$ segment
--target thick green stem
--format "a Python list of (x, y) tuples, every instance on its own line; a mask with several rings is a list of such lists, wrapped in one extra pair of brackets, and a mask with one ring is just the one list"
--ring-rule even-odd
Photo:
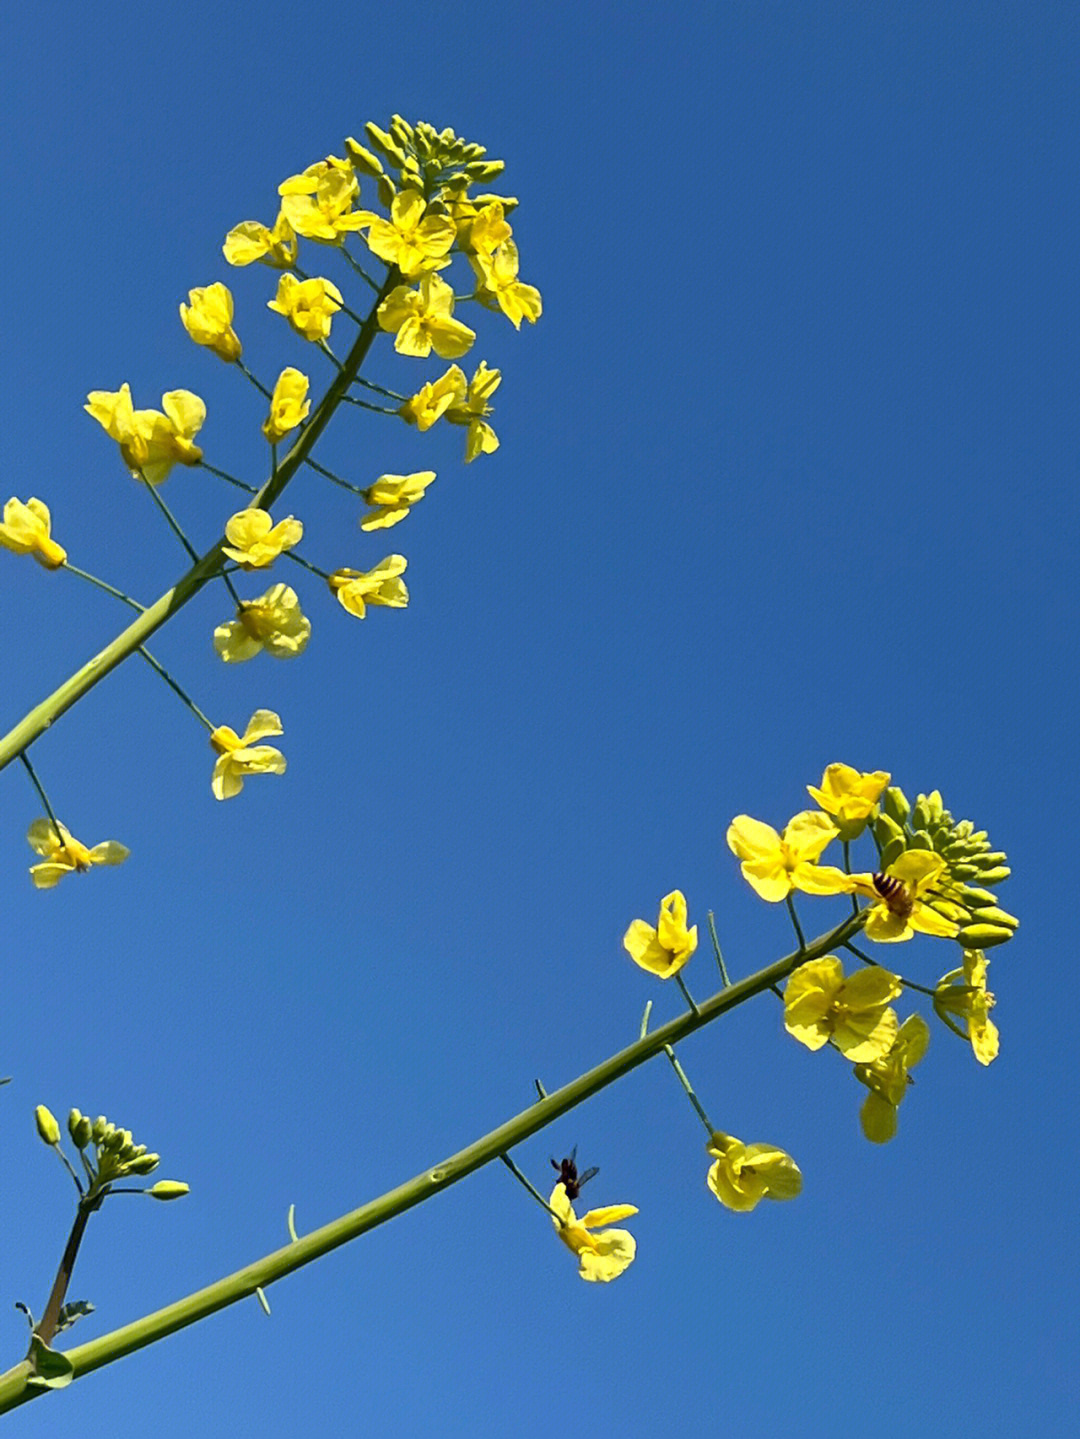
[[(0, 742), (0, 770), (31, 744), (90, 689), (148, 640), (150, 636), (222, 570), (224, 537), (165, 593), (104, 648), (33, 709)], [(269, 510), (299, 468), (303, 464), (352, 383), (378, 332), (376, 315), (379, 304), (401, 279), (396, 267), (391, 269), (340, 371), (335, 376), (292, 448), (252, 501), (252, 506)]]
[[(429, 1198), (507, 1152), (612, 1083), (738, 1005), (777, 984), (803, 962), (827, 954), (862, 927), (862, 913), (754, 975), (729, 986), (698, 1006), (697, 1012), (684, 1013), (542, 1099), (464, 1149), (372, 1201), (205, 1288), (98, 1339), (64, 1351), (76, 1378), (175, 1332), (245, 1298)], [(42, 1391), (27, 1386), (30, 1370), (26, 1360), (0, 1377), (0, 1414), (23, 1403)]]

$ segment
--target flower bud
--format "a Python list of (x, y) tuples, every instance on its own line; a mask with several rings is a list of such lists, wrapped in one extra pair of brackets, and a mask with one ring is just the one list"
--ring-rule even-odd
[(987, 869), (981, 869), (976, 872), (984, 885), (992, 885), (1000, 883), (1011, 875), (1011, 868), (1005, 865), (1001, 865)]
[(89, 1145), (92, 1135), (92, 1121), (74, 1107), (70, 1112), (68, 1120), (68, 1131), (73, 1142), (79, 1150), (83, 1150)]
[(108, 1122), (105, 1116), (99, 1115), (95, 1120), (92, 1127), (92, 1137), (95, 1144), (100, 1144), (103, 1140), (109, 1128)]
[(146, 1175), (152, 1172), (158, 1165), (161, 1157), (155, 1153), (145, 1153), (134, 1158), (124, 1166), (128, 1173), (134, 1175)]
[(183, 1182), (168, 1180), (160, 1180), (144, 1192), (151, 1197), (161, 1200), (169, 1200), (181, 1197), (189, 1193), (189, 1185)]
[(992, 924), (974, 923), (963, 927), (955, 937), (965, 949), (986, 949), (1008, 941), (1013, 937), (1013, 930), (1007, 927)]
[(974, 922), (993, 924), (1015, 930), (1019, 924), (1019, 920), (1007, 912), (995, 906), (987, 906), (972, 911), (972, 918)]
[(60, 1131), (58, 1123), (51, 1111), (44, 1105), (38, 1105), (35, 1110), (35, 1120), (38, 1133), (43, 1142), (51, 1147), (58, 1146), (60, 1139)]

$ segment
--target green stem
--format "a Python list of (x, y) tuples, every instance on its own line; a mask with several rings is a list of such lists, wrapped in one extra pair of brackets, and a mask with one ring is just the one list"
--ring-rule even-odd
[[(107, 674), (125, 660), (221, 571), (223, 537), (172, 587), (112, 641), (27, 714), (7, 735), (0, 738), (0, 770), (8, 764)], [(379, 301), (401, 280), (398, 270), (392, 268), (347, 357), (342, 371), (335, 376), (290, 451), (255, 496), (255, 507), (269, 509), (310, 454), (379, 333), (376, 315)]]
[(215, 476), (224, 480), (250, 495), (254, 495), (257, 491), (257, 487), (249, 485), (226, 472), (210, 464), (204, 458), (200, 463), (200, 468), (204, 469)]
[(362, 499), (365, 493), (365, 489), (351, 484), (338, 476), (330, 470), (314, 461), (309, 459), (307, 462), (308, 466), (327, 479)]
[(522, 1185), (543, 1208), (557, 1220), (558, 1216), (524, 1174), (516, 1165), (507, 1153), (498, 1155), (501, 1160)]
[(203, 724), (212, 732), (216, 727), (195, 704), (179, 684), (149, 652), (144, 646), (139, 646), (139, 653), (171, 688)]
[(699, 1101), (671, 1045), (665, 1045), (664, 1050), (692, 1106), (706, 1128), (707, 1133), (711, 1136), (715, 1129)]
[(790, 891), (786, 898), (786, 902), (790, 917), (792, 921), (800, 947), (805, 949), (805, 939), (794, 905), (793, 899)]
[(176, 519), (154, 485), (144, 481), (145, 486), (159, 509), (166, 519), (169, 525), (187, 552), (193, 563), (197, 563), (199, 558), (197, 553)]
[(684, 997), (691, 1012), (695, 1014), (699, 1013), (698, 1008), (690, 994), (681, 974), (677, 973), (675, 976), (678, 986)]
[(65, 561), (63, 568), (69, 572), (86, 581), (123, 602), (130, 607), (141, 613), (144, 611), (144, 607), (129, 596), (113, 586), (93, 575)]
[(722, 981), (725, 987), (729, 986), (731, 982), (723, 958), (716, 929), (714, 913), (710, 910), (707, 916), (711, 940)]
[[(789, 975), (802, 962), (825, 955), (861, 927), (862, 917), (852, 917), (803, 948), (723, 990), (700, 1005), (697, 1014), (685, 1013), (615, 1054), (445, 1160), (368, 1203), (206, 1287), (99, 1338), (64, 1351), (78, 1378), (237, 1302), (428, 1199), (507, 1152), (605, 1088), (675, 1044)], [(25, 1361), (0, 1376), (0, 1414), (14, 1408), (44, 1392), (28, 1386), (29, 1366)]]
[(244, 364), (238, 359), (235, 363), (241, 372), (261, 395), (268, 400), (272, 399), (272, 392), (264, 386)]
[(62, 847), (65, 843), (62, 829), (43, 787), (27, 754), (24, 750), (19, 756), (27, 771), (56, 833), (58, 842)]

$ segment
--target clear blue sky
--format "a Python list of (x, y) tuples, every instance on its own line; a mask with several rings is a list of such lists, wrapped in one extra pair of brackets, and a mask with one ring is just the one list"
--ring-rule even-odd
[[(635, 1037), (644, 1001), (671, 1016), (680, 997), (632, 968), (619, 943), (626, 925), (678, 885), (699, 922), (714, 908), (730, 969), (745, 975), (792, 947), (784, 914), (750, 894), (722, 837), (737, 812), (783, 824), (830, 760), (889, 770), (910, 794), (935, 787), (1009, 852), (1015, 875), (1001, 895), (1024, 927), (990, 966), (1003, 1051), (988, 1071), (939, 1025), (887, 1149), (860, 1138), (858, 1088), (838, 1056), (798, 1048), (768, 995), (687, 1043), (681, 1056), (716, 1124), (790, 1150), (806, 1176), (800, 1200), (735, 1216), (707, 1193), (701, 1129), (665, 1066), (651, 1065), (524, 1146), (516, 1158), (539, 1184), (573, 1143), (601, 1172), (587, 1198), (637, 1204), (638, 1261), (615, 1285), (584, 1286), (541, 1213), (498, 1165), (271, 1291), (271, 1320), (250, 1301), (8, 1420), (24, 1436), (382, 1434), (395, 1436), (700, 1435), (1066, 1435), (1078, 1403), (1075, 1063), (1069, 1025), (1077, 884), (1069, 838), (1055, 831), (1076, 809), (1079, 13), (1072, 3), (735, 3), (676, 7), (501, 4), (80, 6), (44, 2), (9, 16), (0, 67), (8, 251), (2, 399), (8, 494), (42, 496), (73, 561), (150, 601), (183, 570), (183, 556), (82, 406), (87, 391), (130, 383), (141, 406), (180, 386), (206, 398), (206, 458), (258, 482), (266, 459), (254, 393), (182, 332), (176, 310), (191, 286), (230, 281), (248, 362), (264, 378), (313, 358), (268, 310), (269, 270), (227, 271), (219, 244), (232, 223), (274, 216), (277, 183), (394, 112), (448, 126), (505, 158), (524, 275), (545, 297), (535, 329), (480, 314), (474, 357), (501, 368), (498, 454), (462, 468), (460, 431), (416, 432), (359, 412), (342, 415), (318, 455), (355, 482), (430, 466), (440, 480), (388, 545), (356, 529), (357, 504), (309, 475), (288, 491), (315, 563), (362, 567), (401, 546), (412, 605), (353, 622), (297, 570), (315, 635), (301, 661), (222, 667), (209, 644), (228, 597), (207, 589), (152, 646), (216, 721), (241, 726), (259, 705), (282, 715), (289, 772), (215, 803), (205, 733), (144, 666), (127, 663), (33, 749), (58, 813), (83, 840), (122, 839), (132, 860), (40, 895), (28, 883), (25, 829), (40, 810), (17, 765), (3, 774), (0, 879), (9, 940), (1, 1065), (4, 1366), (26, 1346), (16, 1299), (40, 1310), (71, 1219), (71, 1188), (32, 1130), (33, 1105), (103, 1111), (152, 1145), (193, 1194), (171, 1208), (116, 1199), (93, 1224), (72, 1291), (99, 1306), (74, 1338), (103, 1333), (278, 1246), (290, 1202), (306, 1230), (400, 1182), (473, 1138)], [(0, 554), (3, 729), (122, 627), (121, 609), (66, 577)], [(200, 471), (175, 471), (163, 493), (201, 545), (214, 540), (236, 496)], [(904, 948), (904, 972), (932, 985), (956, 951), (927, 939)], [(398, 360), (384, 342), (369, 373), (405, 388), (442, 368)], [(716, 987), (704, 950), (685, 975), (696, 994)], [(818, 933), (839, 911), (807, 898), (803, 922)], [(309, 251), (309, 264), (350, 285), (332, 253)]]

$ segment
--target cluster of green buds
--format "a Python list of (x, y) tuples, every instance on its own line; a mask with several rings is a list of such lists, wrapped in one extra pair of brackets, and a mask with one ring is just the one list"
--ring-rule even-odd
[[(57, 1151), (71, 1174), (84, 1199), (100, 1202), (117, 1181), (148, 1176), (159, 1166), (160, 1155), (148, 1151), (148, 1146), (134, 1143), (131, 1131), (117, 1127), (102, 1115), (93, 1120), (74, 1107), (69, 1113), (67, 1126), (69, 1137), (79, 1153), (88, 1185), (85, 1189), (60, 1147), (61, 1133), (57, 1120), (46, 1106), (40, 1104), (35, 1111), (37, 1131), (43, 1142)], [(174, 1199), (188, 1193), (189, 1185), (178, 1181), (162, 1180), (140, 1191), (160, 1200)]]
[[(449, 127), (440, 132), (426, 122), (411, 124), (395, 114), (387, 131), (368, 121), (364, 128), (371, 145), (397, 169), (399, 188), (417, 190), (429, 198), (441, 190), (464, 193), (470, 184), (489, 182), (503, 171), (506, 162), (486, 158), (486, 147), (460, 139)], [(389, 208), (396, 190), (380, 157), (351, 138), (345, 142), (352, 167), (376, 180), (380, 201)]]
[(986, 830), (976, 830), (971, 820), (956, 821), (937, 790), (918, 796), (913, 807), (899, 787), (891, 786), (885, 790), (873, 828), (883, 871), (906, 851), (928, 850), (942, 857), (948, 869), (935, 886), (935, 893), (927, 896), (927, 904), (961, 927), (956, 939), (966, 950), (983, 950), (1010, 940), (1020, 921), (999, 907), (991, 890), (1011, 874), (1004, 851), (992, 851)]

